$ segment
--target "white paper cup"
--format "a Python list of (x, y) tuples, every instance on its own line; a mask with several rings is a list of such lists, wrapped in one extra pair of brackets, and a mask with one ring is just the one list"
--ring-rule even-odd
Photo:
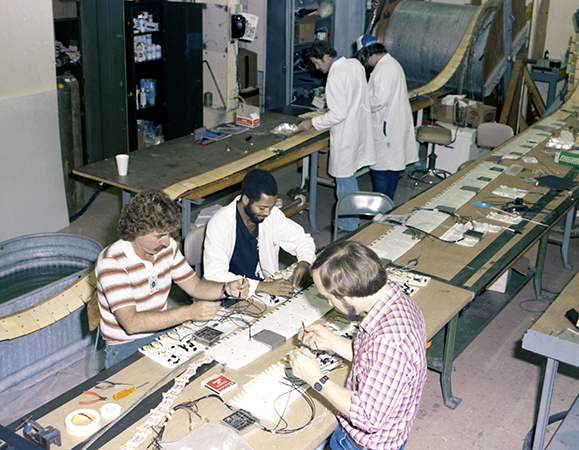
[(118, 170), (118, 175), (121, 176), (126, 176), (128, 172), (128, 169), (129, 155), (125, 154), (119, 154), (115, 156)]

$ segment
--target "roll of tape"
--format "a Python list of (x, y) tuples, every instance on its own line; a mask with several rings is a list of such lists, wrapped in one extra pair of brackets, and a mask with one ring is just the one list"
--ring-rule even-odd
[(74, 411), (67, 416), (65, 420), (66, 431), (73, 436), (87, 436), (92, 434), (99, 430), (101, 422), (101, 416), (97, 411), (90, 409), (83, 409)]
[(120, 405), (116, 403), (107, 403), (101, 407), (100, 412), (101, 415), (104, 420), (112, 420), (116, 418), (120, 415), (122, 410)]

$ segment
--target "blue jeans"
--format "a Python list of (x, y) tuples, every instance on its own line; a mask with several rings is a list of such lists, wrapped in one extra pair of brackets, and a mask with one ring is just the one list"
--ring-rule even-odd
[[(349, 192), (358, 190), (358, 183), (354, 174), (352, 176), (344, 178), (336, 178), (336, 194), (338, 199), (346, 193)], [(348, 231), (352, 231), (357, 229), (359, 225), (359, 217), (349, 218), (339, 218), (336, 226), (342, 230)]]
[(141, 348), (141, 347), (150, 343), (158, 337), (166, 332), (166, 329), (144, 338), (120, 344), (109, 344), (107, 340), (105, 349), (106, 355), (105, 364), (105, 368), (108, 368), (130, 356)]
[(372, 170), (372, 174), (374, 186), (374, 192), (378, 192), (387, 195), (390, 199), (394, 200), (394, 195), (398, 184), (400, 171), (382, 170), (380, 171), (376, 170)]
[[(330, 439), (330, 450), (358, 450), (359, 448), (353, 441), (344, 429), (339, 423)], [(405, 446), (406, 440), (402, 445), (398, 450), (403, 450)]]

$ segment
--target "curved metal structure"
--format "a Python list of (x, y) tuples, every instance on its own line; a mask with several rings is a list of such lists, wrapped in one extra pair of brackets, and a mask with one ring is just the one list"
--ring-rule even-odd
[[(404, 0), (396, 8), (389, 21), (384, 44), (393, 57), (403, 66), (410, 90), (426, 84), (443, 71), (457, 48), (478, 8), (473, 6), (409, 0)], [(461, 90), (472, 98), (481, 100), (483, 96), (485, 53), (494, 11), (482, 16), (478, 25), (473, 32), (474, 44), (472, 50), (466, 54), (468, 62)], [(459, 85), (459, 69), (449, 79), (446, 86), (457, 89)]]

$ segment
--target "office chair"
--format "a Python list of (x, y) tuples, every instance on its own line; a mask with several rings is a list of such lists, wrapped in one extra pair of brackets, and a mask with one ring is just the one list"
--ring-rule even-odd
[(184, 241), (183, 250), (186, 261), (193, 267), (198, 277), (202, 279), (202, 269), (203, 247), (206, 225), (193, 228), (187, 235)]
[[(433, 184), (451, 175), (451, 173), (445, 170), (436, 168), (436, 160), (437, 156), (435, 152), (435, 144), (442, 145), (448, 145), (454, 142), (451, 130), (443, 127), (427, 126), (420, 126), (417, 131), (416, 140), (421, 143), (425, 143), (430, 147), (430, 151), (428, 158), (427, 168), (421, 168), (412, 170), (408, 175), (411, 179), (415, 180), (414, 185), (417, 186), (420, 181), (422, 181)], [(437, 178), (440, 180), (433, 180), (432, 178)]]
[(338, 232), (337, 221), (340, 216), (348, 215), (352, 216), (367, 215), (375, 215), (379, 213), (385, 213), (394, 208), (394, 203), (389, 197), (381, 193), (358, 191), (353, 191), (345, 193), (337, 202), (335, 209), (333, 235), (332, 242), (336, 241)]
[(513, 130), (509, 125), (492, 122), (490, 123), (482, 123), (477, 128), (477, 145), (480, 147), (485, 147), (496, 148), (514, 136)]
[[(476, 138), (478, 147), (488, 147), (493, 149), (501, 145), (515, 135), (514, 134), (513, 129), (507, 125), (493, 122), (491, 123), (486, 123), (480, 124), (477, 128), (477, 133)], [(464, 162), (459, 166), (458, 171), (459, 171), (477, 160), (469, 160)]]

